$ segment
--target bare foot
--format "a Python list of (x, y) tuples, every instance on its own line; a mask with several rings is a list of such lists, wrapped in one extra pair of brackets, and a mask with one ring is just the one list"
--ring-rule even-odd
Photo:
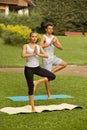
[(36, 112), (35, 108), (32, 108), (32, 112)]
[(49, 96), (48, 99), (51, 99), (51, 96)]

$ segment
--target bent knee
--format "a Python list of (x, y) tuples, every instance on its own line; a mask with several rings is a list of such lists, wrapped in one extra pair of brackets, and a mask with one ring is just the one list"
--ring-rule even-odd
[(64, 61), (64, 67), (68, 66), (67, 65), (66, 61), (65, 63)]
[(53, 75), (49, 77), (48, 81), (54, 80), (56, 77), (54, 74)]
[(56, 75), (53, 75), (52, 79), (53, 81), (56, 77)]
[(47, 83), (48, 80), (49, 79), (45, 77), (44, 79)]
[(64, 67), (68, 66), (67, 65), (67, 62), (64, 61), (60, 64)]

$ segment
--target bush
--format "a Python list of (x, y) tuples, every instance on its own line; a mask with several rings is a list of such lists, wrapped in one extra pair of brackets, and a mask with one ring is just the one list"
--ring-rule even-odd
[(10, 37), (10, 41), (12, 45), (22, 45), (27, 43), (28, 41), (28, 39), (23, 38), (22, 35), (21, 35), (17, 33), (12, 33), (14, 34)]
[(29, 35), (32, 30), (25, 26), (20, 25), (22, 26), (17, 25), (13, 26), (14, 25), (9, 25), (5, 26), (4, 24), (0, 24), (0, 31), (1, 33), (0, 34), (3, 39), (5, 42), (5, 43), (13, 45), (19, 45), (27, 43), (29, 39)]
[(0, 44), (4, 44), (4, 40), (0, 37)]
[(1, 39), (2, 37), (5, 42), (6, 43), (10, 43), (10, 38), (12, 34), (12, 32), (10, 31), (5, 30), (5, 32), (4, 30), (2, 34), (1, 35)]
[[(1, 33), (0, 34), (3, 39), (5, 42), (6, 43), (12, 45), (20, 45), (25, 44), (29, 42), (29, 38), (30, 32), (33, 31), (26, 26), (21, 25), (17, 25), (13, 26), (14, 25), (9, 25), (5, 26), (4, 24), (0, 24), (0, 31)], [(41, 37), (38, 33), (38, 41), (39, 41)]]
[(3, 41), (7, 44), (14, 45), (20, 45), (24, 44), (28, 42), (28, 39), (23, 38), (23, 36), (17, 33), (13, 32), (9, 30), (5, 30), (2, 34), (1, 37), (5, 40)]
[(3, 31), (3, 30), (0, 26), (0, 38), (1, 36), (1, 35)]
[(7, 16), (3, 15), (0, 14), (0, 23), (4, 23), (5, 25), (9, 25), (7, 24), (12, 25), (21, 25), (26, 26), (32, 29), (36, 29), (38, 26), (39, 28), (42, 21), (41, 15), (38, 15), (40, 14), (35, 11), (31, 13), (33, 14), (28, 16), (24, 15), (19, 15), (16, 13), (11, 13)]
[(20, 25), (14, 25), (16, 26), (11, 25), (7, 25), (6, 29), (4, 30), (9, 30), (13, 32), (17, 33), (23, 36), (23, 38), (27, 39), (28, 38), (30, 33), (32, 30), (26, 26)]

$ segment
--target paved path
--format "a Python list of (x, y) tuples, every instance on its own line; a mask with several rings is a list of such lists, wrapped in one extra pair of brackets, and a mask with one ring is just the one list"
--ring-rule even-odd
[[(58, 74), (65, 74), (70, 75), (68, 74), (72, 75), (70, 74), (74, 75), (83, 76), (87, 77), (87, 65), (82, 66), (78, 65), (68, 65), (67, 67), (62, 70), (59, 71)], [(18, 72), (23, 73), (24, 69), (25, 68), (14, 68), (10, 67), (12, 68), (0, 68), (0, 72)]]
[(62, 74), (69, 74), (67, 75), (71, 74), (80, 76), (84, 76), (87, 77), (87, 65), (82, 66), (84, 65), (81, 66), (79, 65), (70, 65), (68, 66), (62, 70), (61, 70), (57, 73)]

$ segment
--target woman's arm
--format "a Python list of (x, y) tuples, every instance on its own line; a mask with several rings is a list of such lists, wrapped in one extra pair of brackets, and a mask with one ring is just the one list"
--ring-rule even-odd
[(40, 47), (40, 51), (41, 53), (37, 55), (44, 58), (48, 58), (48, 56), (46, 52), (45, 52), (41, 46)]
[(26, 45), (23, 45), (22, 50), (22, 56), (21, 54), (22, 58), (25, 58), (33, 56), (37, 54), (33, 53), (33, 54), (26, 53)]

